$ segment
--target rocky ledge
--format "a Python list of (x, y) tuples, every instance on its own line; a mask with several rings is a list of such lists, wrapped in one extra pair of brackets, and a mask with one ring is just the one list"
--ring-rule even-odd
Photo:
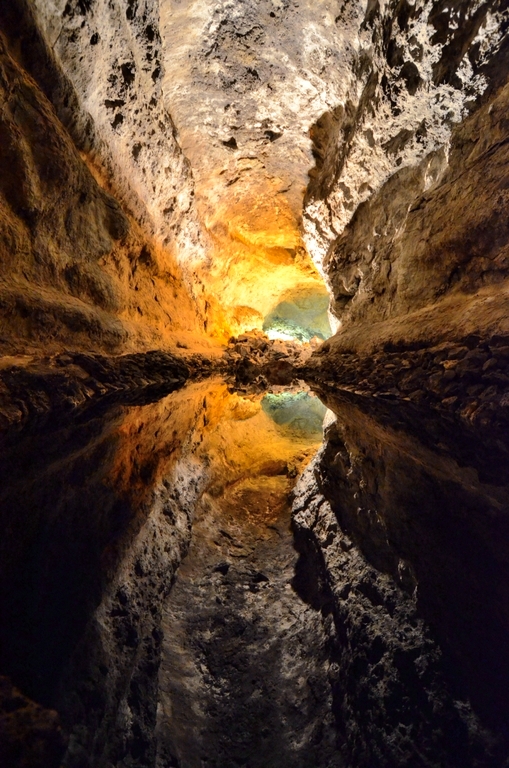
[(162, 351), (153, 351), (115, 357), (72, 352), (68, 352), (40, 360), (25, 358), (14, 359), (11, 365), (9, 358), (4, 358), (4, 367), (0, 371), (0, 428), (21, 427), (28, 422), (32, 423), (50, 415), (57, 420), (92, 404), (139, 404), (156, 400), (183, 386), (188, 378), (190, 371), (184, 360)]
[(352, 392), (358, 395), (401, 399), (425, 406), (456, 413), (474, 424), (482, 426), (507, 424), (509, 416), (509, 337), (496, 334), (484, 340), (474, 334), (453, 341), (443, 342), (434, 346), (420, 346), (409, 344), (388, 342), (380, 349), (368, 355), (346, 350), (329, 355), (331, 344), (326, 341), (300, 374), (317, 385)]

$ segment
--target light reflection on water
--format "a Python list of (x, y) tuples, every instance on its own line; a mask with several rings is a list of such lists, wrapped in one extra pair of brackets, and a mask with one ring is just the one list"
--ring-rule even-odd
[[(142, 607), (133, 622), (142, 644), (155, 626), (146, 618), (168, 586), (161, 582), (160, 573), (171, 573), (168, 562), (177, 555), (174, 535), (185, 537), (186, 519), (193, 518), (192, 537), (203, 536), (214, 560), (238, 562), (254, 553), (258, 544), (284, 537), (293, 558), (290, 529), (290, 494), (298, 477), (321, 445), (324, 408), (318, 399), (305, 392), (288, 392), (268, 395), (231, 392), (222, 379), (194, 382), (158, 401), (132, 406), (115, 405), (78, 412), (74, 419), (45, 423), (15, 435), (6, 435), (0, 447), (0, 521), (4, 535), (0, 548), (0, 636), (2, 672), (32, 698), (58, 710), (61, 706), (59, 691), (75, 652), (84, 662), (78, 676), (91, 677), (96, 650), (94, 637), (84, 638), (95, 611), (106, 611), (115, 584), (125, 582), (125, 593), (138, 588)], [(125, 651), (126, 664), (130, 657), (120, 637), (111, 637), (112, 669)], [(129, 558), (139, 547), (144, 550), (136, 571)]]
[(286, 434), (290, 437), (293, 433), (296, 437), (320, 440), (323, 432), (323, 422), (327, 409), (318, 398), (306, 392), (285, 392), (278, 394), (267, 393), (262, 400), (262, 409), (277, 425), (283, 428)]
[[(251, 696), (251, 680), (260, 677), (257, 665), (267, 637), (277, 651), (277, 664), (268, 659), (262, 682), (271, 681), (280, 658), (288, 658), (286, 626), (293, 626), (297, 635), (311, 614), (291, 589), (296, 556), (290, 522), (292, 490), (299, 475), (321, 446), (323, 425), (337, 418), (317, 472), (320, 490), (348, 537), (340, 557), (349, 558), (349, 570), (334, 578), (354, 581), (360, 589), (351, 589), (335, 605), (337, 626), (354, 626), (356, 634), (359, 604), (368, 618), (363, 643), (368, 647), (380, 616), (397, 634), (383, 641), (392, 648), (415, 631), (403, 612), (393, 620), (393, 605), (366, 580), (368, 564), (375, 584), (390, 579), (416, 603), (417, 616), (429, 621), (446, 659), (452, 658), (449, 684), (465, 690), (483, 719), (501, 733), (507, 719), (509, 654), (507, 648), (509, 515), (507, 511), (509, 451), (504, 434), (476, 435), (469, 426), (407, 404), (322, 392), (323, 401), (303, 390), (251, 394), (230, 391), (223, 380), (198, 381), (154, 403), (79, 414), (75, 419), (7, 436), (0, 448), (0, 522), (4, 533), (0, 548), (0, 643), (3, 647), (2, 668), (23, 691), (48, 706), (61, 708), (60, 691), (70, 659), (81, 658), (72, 686), (93, 680), (99, 701), (114, 689), (96, 678), (95, 655), (111, 648), (104, 668), (131, 664), (139, 646), (124, 644), (137, 630), (140, 648), (149, 646), (159, 618), (150, 616), (170, 587), (161, 580), (177, 550), (172, 537), (180, 530), (182, 539), (192, 532), (190, 553), (179, 568), (176, 589), (171, 594), (166, 637), (197, 638), (189, 663), (202, 663), (203, 652), (221, 667), (225, 648), (234, 648), (232, 668), (241, 671), (249, 696), (237, 699), (236, 717), (242, 725), (246, 703), (270, 700)], [(86, 628), (96, 610), (105, 610), (116, 582), (123, 600), (136, 589), (136, 612), (116, 604), (111, 628), (131, 622), (130, 635), (87, 636)], [(204, 736), (204, 744), (232, 712), (230, 698), (211, 702), (219, 713)], [(167, 680), (177, 680), (179, 648), (167, 646)], [(306, 636), (298, 645), (307, 664), (319, 644)], [(369, 668), (357, 687), (361, 706), (372, 687)], [(78, 717), (69, 726), (88, 734)], [(284, 691), (293, 679), (298, 694), (298, 675), (284, 679)], [(248, 634), (253, 638), (248, 653), (243, 650)], [(136, 546), (143, 556), (129, 563)], [(182, 666), (184, 699), (187, 669)], [(246, 748), (243, 727), (239, 750)], [(318, 765), (311, 757), (300, 765)], [(419, 688), (414, 711), (420, 711)], [(400, 664), (391, 675), (408, 669)]]

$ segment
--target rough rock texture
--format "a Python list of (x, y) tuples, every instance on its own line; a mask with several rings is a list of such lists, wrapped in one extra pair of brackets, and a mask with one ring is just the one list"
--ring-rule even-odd
[(477, 433), (449, 416), (439, 418), (410, 404), (394, 406), (352, 396), (340, 398), (324, 391), (321, 396), (337, 417), (328, 428), (325, 447), (297, 487), (293, 521), (301, 557), (296, 580), (304, 597), (321, 609), (331, 637), (333, 707), (346, 763), (353, 766), (498, 766), (507, 765), (509, 729), (509, 705), (505, 683), (508, 667), (506, 642), (509, 602), (507, 590), (507, 465), (509, 454), (504, 432)]
[(66, 353), (34, 362), (12, 358), (4, 360), (4, 367), (0, 371), (0, 416), (2, 428), (39, 424), (50, 416), (56, 421), (76, 416), (76, 412), (92, 405), (105, 408), (113, 404), (151, 402), (183, 386), (189, 375), (189, 370), (185, 363), (167, 353), (155, 351), (113, 358), (81, 353)]
[(315, 358), (294, 372), (309, 383), (324, 384), (361, 395), (407, 400), (442, 410), (455, 412), (471, 423), (502, 428), (508, 423), (509, 337), (500, 335), (492, 336), (482, 340), (479, 335), (473, 334), (432, 346), (426, 344), (406, 343), (402, 339), (399, 344), (388, 342), (370, 355), (359, 355), (350, 350), (342, 350), (340, 354), (328, 354), (329, 347), (322, 345)]
[(0, 758), (3, 764), (20, 768), (58, 768), (65, 749), (65, 744), (58, 716), (55, 711), (45, 709), (21, 694), (12, 684), (8, 678), (0, 677)]
[[(307, 245), (314, 259), (320, 261), (355, 213), (359, 203), (370, 198), (400, 168), (414, 168), (432, 151), (443, 149), (447, 157), (451, 130), (485, 97), (506, 81), (509, 49), (506, 0), (481, 3), (471, 0), (448, 3), (441, 0), (394, 0), (382, 3), (375, 0), (356, 5), (357, 13), (362, 15), (353, 43), (349, 67), (352, 74), (352, 85), (344, 98), (318, 120), (312, 130), (316, 163), (306, 197), (304, 213)], [(348, 28), (352, 4), (339, 2), (335, 22), (342, 29)], [(424, 181), (424, 190), (432, 183), (435, 170), (431, 167)]]
[[(507, 204), (507, 182), (509, 158), (507, 108), (509, 100), (509, 86), (505, 86), (493, 99), (454, 131), (448, 157), (441, 153), (429, 155), (417, 167), (400, 170), (368, 201), (358, 208), (352, 221), (330, 251), (326, 263), (331, 276), (334, 310), (343, 316), (345, 326), (355, 323), (359, 334), (361, 323), (386, 320), (405, 315), (404, 333), (407, 338), (458, 331), (451, 324), (463, 322), (474, 332), (476, 322), (492, 326), (506, 314), (504, 285), (507, 275), (508, 228), (502, 213)], [(442, 319), (434, 330), (423, 308), (435, 306)], [(464, 314), (460, 322), (455, 316), (455, 312)]]
[(317, 348), (318, 341), (308, 344), (280, 340), (270, 341), (263, 333), (252, 332), (235, 338), (231, 338), (225, 353), (226, 370), (230, 378), (234, 381), (237, 388), (245, 386), (258, 386), (262, 391), (271, 385), (292, 385), (301, 377), (300, 370), (310, 358), (313, 350)]
[(218, 393), (208, 393), (202, 415), (206, 426), (202, 444), (195, 446), (196, 459), (207, 456), (207, 483), (193, 523), (193, 540), (164, 610), (164, 640), (160, 679), (162, 693), (158, 732), (158, 766), (178, 765), (182, 768), (250, 766), (343, 766), (342, 760), (336, 752), (325, 642), (319, 615), (299, 598), (291, 586), (297, 556), (289, 527), (289, 494), (297, 475), (315, 451), (320, 438), (323, 407), (316, 426), (315, 398), (284, 394), (256, 398), (222, 394), (221, 420), (217, 419)]
[[(269, 1), (161, 0), (11, 0), (0, 7), (0, 307), (2, 323), (0, 379), (4, 433), (0, 447), (0, 669), (23, 694), (4, 687), (9, 749), (18, 750), (25, 715), (34, 738), (19, 760), (57, 762), (62, 745), (56, 709), (67, 741), (64, 768), (269, 768), (322, 766), (326, 768), (506, 768), (509, 760), (507, 427), (509, 340), (507, 322), (508, 0)], [(231, 333), (270, 325), (281, 306), (312, 306), (324, 304), (318, 266), (326, 277), (341, 331), (317, 350), (252, 334), (233, 339), (224, 358), (203, 366), (198, 332), (227, 340)], [(336, 415), (319, 458), (297, 487), (293, 522), (299, 561), (288, 529), (289, 491), (319, 442), (321, 407), (306, 394), (279, 390), (304, 375)], [(152, 401), (205, 369), (228, 371), (245, 392), (237, 395), (222, 382), (196, 383), (158, 402)], [(191, 540), (193, 513), (195, 538), (173, 591), (174, 576)], [(278, 385), (262, 399), (258, 389), (269, 382)], [(166, 351), (187, 350), (185, 364)]]
[[(194, 302), (188, 295), (175, 259), (127, 216), (118, 201), (97, 181), (42, 90), (48, 79), (55, 87), (47, 92), (58, 101), (59, 97), (72, 105), (72, 94), (32, 25), (29, 10), (19, 18), (20, 1), (0, 9), (0, 39), (1, 103), (0, 112), (1, 150), (0, 219), (2, 267), (0, 277), (1, 346), (4, 353), (51, 352), (65, 348), (117, 352), (160, 345), (175, 346), (175, 335), (183, 341), (200, 327)], [(30, 58), (30, 71), (41, 79), (40, 88), (17, 60), (24, 64)]]
[(325, 380), (354, 392), (413, 400), (456, 412), (473, 423), (500, 425), (506, 422), (507, 368), (504, 355), (507, 339), (507, 265), (509, 233), (504, 212), (507, 205), (508, 135), (507, 113), (509, 86), (500, 84), (507, 78), (507, 67), (496, 76), (482, 106), (453, 131), (448, 153), (441, 149), (426, 156), (417, 166), (401, 168), (355, 212), (349, 224), (331, 247), (325, 260), (332, 291), (332, 307), (343, 323), (336, 337), (326, 342), (308, 365), (310, 379)]
[(222, 0), (192, 0), (184, 3), (167, 0), (161, 1), (161, 27), (166, 75), (163, 84), (164, 98), (177, 126), (182, 146), (191, 163), (196, 182), (197, 207), (213, 241), (213, 262), (205, 281), (213, 290), (209, 299), (211, 319), (225, 312), (234, 332), (262, 327), (264, 317), (283, 299), (302, 289), (324, 290), (317, 272), (303, 247), (301, 233), (302, 203), (312, 162), (308, 129), (325, 110), (331, 110), (343, 99), (356, 78), (350, 68), (357, 28), (362, 19), (360, 4), (353, 3), (342, 26), (335, 23), (339, 5), (336, 0), (321, 3), (268, 0), (257, 2)]
[(164, 246), (172, 245), (185, 250), (187, 259), (197, 258), (203, 246), (194, 210), (192, 178), (188, 163), (178, 144), (172, 119), (163, 102), (161, 87), (163, 73), (159, 15), (159, 3), (148, 0), (123, 2), (69, 2), (62, 0), (50, 3), (37, 0), (34, 4), (37, 18), (48, 42), (75, 90), (80, 111), (90, 116), (93, 127), (86, 148), (104, 169), (107, 177), (112, 180), (119, 195), (147, 231), (158, 235)]

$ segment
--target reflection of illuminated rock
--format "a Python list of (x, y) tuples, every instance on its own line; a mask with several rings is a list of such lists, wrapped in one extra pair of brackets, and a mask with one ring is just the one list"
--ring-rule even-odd
[(195, 455), (208, 463), (209, 484), (194, 514), (192, 543), (169, 600), (165, 604), (163, 624), (165, 638), (160, 676), (161, 692), (158, 733), (159, 748), (168, 765), (196, 766), (204, 753), (212, 755), (217, 766), (295, 766), (299, 768), (341, 768), (342, 761), (336, 747), (321, 615), (301, 600), (291, 586), (297, 557), (290, 528), (290, 498), (297, 476), (314, 455), (322, 436), (321, 425), (325, 408), (317, 399), (304, 392), (248, 397), (228, 393), (220, 385), (206, 396), (208, 419)]
[[(507, 0), (391, 0), (257, 0), (0, 0), (0, 350), (0, 428), (15, 426), (0, 443), (0, 669), (24, 695), (15, 704), (57, 709), (70, 744), (66, 768), (509, 768), (508, 426), (509, 420), (508, 147), (509, 37)], [(325, 422), (325, 446), (296, 487), (321, 438)], [(331, 325), (341, 331), (330, 339), (325, 281), (331, 296)], [(198, 381), (156, 403), (155, 398), (198, 376)], [(262, 396), (260, 392), (293, 385), (296, 391)], [(331, 410), (303, 391), (311, 384)], [(201, 378), (222, 371), (231, 384)], [(22, 764), (5, 756), (0, 742), (0, 765)], [(187, 358), (184, 369), (167, 351)]]
[[(91, 767), (113, 762), (109, 758), (143, 739), (148, 743), (155, 725), (158, 668), (161, 645), (161, 612), (176, 570), (189, 544), (193, 517), (193, 536), (207, 551), (207, 563), (200, 563), (198, 577), (210, 583), (209, 572), (222, 563), (237, 563), (264, 601), (263, 586), (284, 560), (286, 570), (277, 576), (280, 585), (268, 611), (277, 612), (282, 598), (288, 617), (300, 602), (288, 589), (295, 559), (289, 527), (289, 497), (296, 480), (317, 449), (322, 435), (280, 428), (261, 406), (262, 395), (244, 396), (230, 392), (220, 379), (195, 383), (153, 404), (123, 408), (116, 406), (102, 416), (83, 410), (76, 424), (69, 418), (64, 427), (52, 425), (19, 438), (16, 454), (1, 446), (0, 518), (4, 532), (0, 552), (2, 622), (0, 626), (4, 671), (22, 680), (35, 700), (49, 702), (63, 717), (66, 733), (71, 735), (74, 751), (89, 755)], [(270, 562), (262, 567), (251, 558), (261, 541), (270, 543)], [(222, 610), (209, 592), (205, 605), (193, 603), (197, 611)], [(44, 611), (40, 616), (38, 600), (31, 599), (32, 589), (44, 596)], [(108, 733), (107, 744), (97, 738), (99, 722)], [(147, 693), (133, 701), (140, 679)], [(15, 573), (30, 574), (18, 583)], [(40, 552), (35, 562), (30, 561), (33, 550)], [(34, 510), (27, 526), (26, 509)], [(78, 765), (71, 755), (68, 765)], [(310, 612), (309, 621), (319, 622)]]
[(305, 392), (296, 393), (266, 394), (262, 401), (262, 407), (264, 411), (281, 429), (284, 434), (321, 439), (323, 422), (326, 411), (325, 406), (315, 397)]

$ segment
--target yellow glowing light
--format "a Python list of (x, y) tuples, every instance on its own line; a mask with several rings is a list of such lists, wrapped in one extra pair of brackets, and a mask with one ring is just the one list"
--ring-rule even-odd
[[(265, 317), (282, 302), (284, 294), (323, 288), (323, 281), (304, 246), (300, 229), (301, 200), (287, 197), (288, 181), (268, 176), (260, 161), (252, 159), (238, 160), (237, 172), (226, 185), (227, 173), (204, 177), (196, 186), (196, 200), (210, 237), (210, 257), (194, 270), (206, 290), (200, 296), (206, 332), (224, 343), (231, 337), (252, 330), (262, 330)], [(294, 340), (294, 335), (280, 333), (270, 339)]]

